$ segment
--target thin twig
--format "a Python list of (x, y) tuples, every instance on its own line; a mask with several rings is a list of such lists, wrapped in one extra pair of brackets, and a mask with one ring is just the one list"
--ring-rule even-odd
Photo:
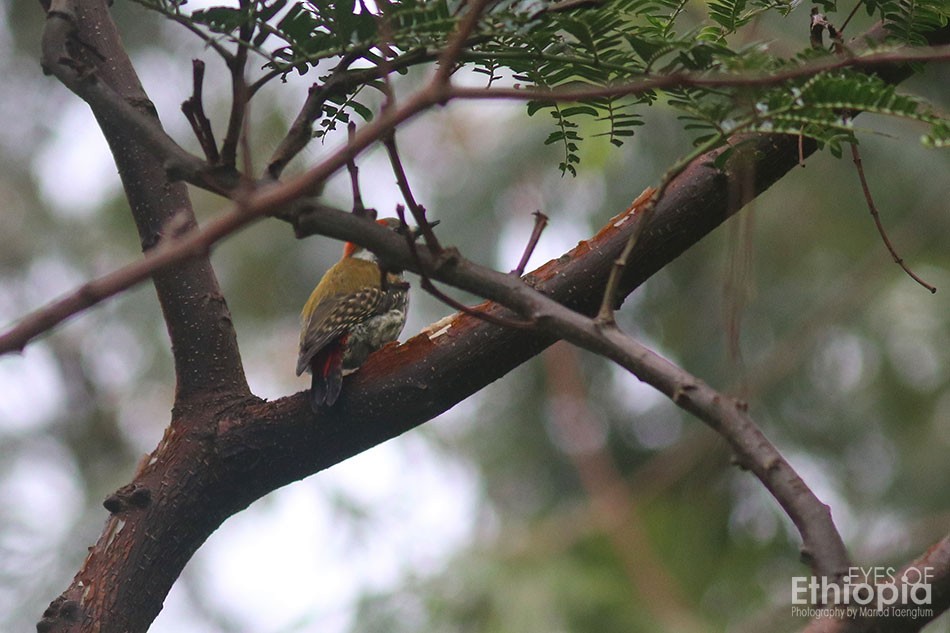
[(535, 327), (536, 323), (532, 320), (520, 320), (512, 319), (477, 310), (460, 302), (438, 289), (432, 282), (420, 257), (413, 232), (409, 228), (405, 218), (405, 207), (401, 205), (396, 205), (396, 212), (401, 224), (411, 256), (420, 276), (420, 286), (433, 296), (447, 305), (458, 311), (495, 325), (518, 329), (529, 329)]
[(209, 163), (216, 164), (220, 159), (211, 124), (203, 109), (203, 83), (205, 68), (204, 62), (198, 59), (192, 60), (193, 68), (193, 87), (192, 96), (182, 103), (181, 109), (189, 123)]
[(604, 0), (562, 0), (543, 7), (531, 14), (530, 19), (535, 20), (546, 14), (550, 13), (570, 11), (577, 9), (597, 8), (604, 4)]
[(396, 144), (395, 131), (391, 130), (382, 140), (385, 147), (399, 188), (408, 207), (413, 216), (419, 231), (422, 235), (430, 252), (434, 254), (442, 252), (442, 247), (434, 232), (430, 223), (427, 218), (424, 207), (418, 204), (413, 195)]
[[(248, 49), (246, 44), (253, 35), (254, 23), (250, 20), (242, 22), (240, 29), (240, 40), (237, 44), (236, 52), (231, 59), (227, 60), (227, 65), (231, 75), (231, 109), (226, 134), (222, 144), (221, 153), (221, 161), (223, 165), (231, 167), (236, 165), (237, 150), (244, 127), (244, 122), (249, 96), (245, 74), (248, 53)], [(249, 5), (249, 0), (240, 0), (241, 9), (247, 12)]]
[(459, 23), (455, 32), (450, 38), (445, 49), (439, 59), (437, 70), (432, 82), (433, 86), (446, 87), (450, 84), (450, 78), (463, 47), (476, 26), (483, 12), (492, 0), (473, 0), (467, 4), (469, 11)]
[(637, 243), (649, 224), (656, 206), (672, 181), (690, 165), (695, 159), (718, 146), (725, 140), (721, 134), (698, 147), (692, 152), (678, 161), (665, 172), (657, 189), (647, 189), (635, 200), (631, 207), (640, 207), (637, 211), (634, 219), (636, 223), (619, 257), (615, 260), (605, 288), (601, 304), (596, 319), (597, 323), (606, 326), (615, 324), (614, 313), (619, 283), (630, 256)]
[[(350, 179), (353, 203), (352, 213), (362, 216), (366, 214), (366, 209), (362, 199), (358, 175), (359, 171), (355, 161), (355, 154), (351, 153), (346, 164)], [(355, 123), (351, 122), (348, 125), (348, 144), (352, 145), (356, 129)]]
[(542, 233), (548, 222), (548, 217), (538, 209), (532, 215), (536, 218), (533, 229), (517, 267), (511, 273), (519, 277), (523, 275), (528, 262), (536, 247)]
[(846, 19), (842, 24), (839, 30), (839, 35), (842, 34), (849, 23), (863, 3), (863, 0), (858, 0), (852, 10), (849, 14)]
[(641, 94), (654, 90), (690, 87), (712, 88), (773, 86), (794, 79), (813, 76), (819, 73), (844, 68), (861, 68), (878, 66), (884, 64), (902, 64), (912, 62), (941, 61), (950, 60), (950, 44), (932, 47), (910, 48), (858, 56), (847, 56), (824, 58), (772, 73), (731, 74), (725, 73), (704, 74), (688, 72), (643, 77), (626, 82), (600, 87), (569, 89), (549, 89), (509, 87), (487, 88), (456, 86), (447, 87), (448, 99), (489, 99), (527, 101), (568, 102)]
[(301, 109), (284, 138), (279, 144), (270, 159), (266, 170), (269, 177), (276, 180), (290, 161), (308, 144), (312, 137), (312, 127), (315, 120), (322, 115), (325, 102), (339, 87), (340, 82), (348, 67), (358, 59), (358, 55), (352, 53), (343, 56), (326, 81), (321, 85), (313, 84)]
[(851, 146), (852, 158), (855, 165), (868, 208), (883, 242), (894, 260), (908, 276), (932, 293), (937, 293), (937, 288), (923, 280), (910, 269), (896, 251), (889, 238), (884, 227), (870, 191), (859, 150), (856, 143), (852, 142)]

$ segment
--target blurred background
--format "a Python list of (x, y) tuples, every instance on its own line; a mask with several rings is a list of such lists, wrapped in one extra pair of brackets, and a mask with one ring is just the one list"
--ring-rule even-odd
[[(729, 453), (713, 433), (611, 363), (565, 345), (558, 345), (414, 432), (266, 497), (225, 523), (189, 564), (151, 630), (195, 633), (674, 631), (785, 631), (804, 626), (789, 608), (791, 577), (808, 573), (798, 560), (798, 534), (754, 477), (731, 466)], [(875, 230), (850, 161), (818, 154), (628, 298), (619, 317), (626, 330), (717, 388), (749, 399), (752, 415), (832, 511), (857, 565), (899, 565), (943, 536), (950, 524), (950, 233), (950, 156), (919, 145), (920, 127), (875, 117), (861, 117), (859, 125), (882, 133), (861, 136), (865, 168), (889, 234), (910, 267), (941, 290), (932, 296), (894, 266)], [(130, 480), (137, 460), (155, 447), (169, 418), (174, 383), (168, 342), (153, 289), (145, 284), (72, 320), (16, 356), (0, 356), (0, 631), (30, 631), (50, 600), (66, 587), (107, 518), (102, 499)], [(456, 104), (421, 117), (399, 131), (400, 145), (417, 198), (441, 221), (440, 236), (477, 261), (508, 271), (516, 265), (538, 208), (551, 217), (529, 269), (561, 254), (621, 211), (691, 145), (671, 111), (656, 105), (634, 139), (618, 150), (598, 138), (585, 141), (578, 177), (560, 177), (559, 148), (543, 146), (549, 121), (525, 116), (522, 105)], [(110, 156), (86, 105), (40, 71), (38, 50), (44, 15), (36, 2), (13, 0), (0, 6), (0, 323), (5, 325), (81, 283), (139, 257), (138, 241)], [(211, 257), (232, 313), (253, 392), (272, 400), (308, 387), (294, 375), (299, 309), (319, 276), (339, 256), (339, 244), (320, 238), (297, 241), (286, 224), (267, 220), (224, 242)], [(143, 82), (171, 135), (198, 152), (178, 105), (191, 94), (191, 57), (207, 61), (206, 109), (220, 114), (228, 107), (225, 68), (196, 38), (133, 3), (117, 2), (113, 11)], [(252, 104), (252, 145), (258, 167), (276, 146), (315, 77), (272, 84)], [(390, 216), (399, 197), (383, 152), (376, 149), (360, 162), (364, 201)], [(783, 21), (758, 24), (755, 37), (795, 49), (807, 46), (805, 4)], [(950, 106), (950, 72), (931, 67), (901, 88)], [(451, 311), (416, 291), (404, 339)], [(200, 221), (224, 211), (224, 201), (197, 191), (193, 195)], [(326, 187), (327, 201), (349, 207), (346, 174)], [(295, 168), (313, 164), (337, 139), (311, 143)], [(411, 72), (398, 87), (405, 92), (425, 75)], [(945, 616), (927, 631), (950, 631)]]

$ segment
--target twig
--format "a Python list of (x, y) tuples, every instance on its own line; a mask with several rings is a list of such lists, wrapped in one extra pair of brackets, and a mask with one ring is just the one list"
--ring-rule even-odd
[(351, 53), (343, 56), (326, 81), (321, 85), (315, 84), (311, 86), (307, 97), (301, 109), (284, 138), (272, 155), (267, 167), (267, 175), (274, 180), (278, 179), (286, 165), (308, 144), (312, 137), (312, 126), (314, 122), (323, 112), (323, 107), (328, 97), (336, 91), (347, 68), (359, 58), (358, 54)]
[(511, 273), (519, 277), (523, 275), (528, 262), (536, 247), (542, 233), (548, 222), (548, 217), (538, 209), (532, 214), (535, 218), (535, 223), (533, 229), (517, 267)]
[(443, 249), (433, 230), (426, 216), (425, 209), (417, 203), (412, 193), (396, 144), (395, 131), (392, 130), (384, 136), (382, 142), (386, 148), (389, 159), (396, 178), (397, 184), (420, 232), (423, 236), (429, 251), (434, 254), (441, 253)]
[(460, 302), (438, 289), (432, 282), (428, 275), (426, 266), (422, 262), (413, 233), (409, 228), (405, 218), (405, 208), (401, 205), (396, 205), (396, 212), (402, 226), (403, 230), (410, 253), (420, 276), (420, 286), (433, 296), (447, 305), (458, 311), (495, 325), (518, 329), (525, 329), (534, 328), (537, 324), (532, 320), (521, 320), (511, 319), (475, 309)]
[(884, 227), (870, 191), (859, 150), (856, 143), (852, 142), (851, 146), (852, 158), (855, 165), (867, 206), (883, 242), (891, 255), (894, 262), (898, 264), (906, 274), (923, 287), (932, 293), (937, 293), (937, 288), (923, 280), (910, 269), (896, 251), (889, 238)]
[(858, 0), (850, 13), (842, 24), (839, 30), (839, 35), (843, 33), (845, 29), (857, 12), (863, 3), (863, 0)]
[(684, 171), (695, 159), (721, 144), (724, 139), (721, 135), (717, 135), (674, 164), (663, 176), (657, 189), (647, 189), (635, 200), (631, 207), (639, 207), (634, 220), (636, 223), (621, 253), (615, 261), (604, 290), (603, 298), (596, 319), (597, 323), (606, 326), (614, 324), (614, 315), (616, 300), (620, 279), (634, 248), (649, 224), (657, 204), (674, 178)]
[(437, 69), (431, 85), (437, 88), (444, 88), (449, 86), (450, 78), (463, 47), (476, 26), (483, 12), (492, 0), (473, 0), (467, 4), (469, 11), (459, 23), (457, 29), (450, 38), (445, 49), (439, 59)]
[[(238, 145), (244, 129), (244, 123), (249, 96), (245, 74), (248, 51), (246, 43), (252, 38), (254, 27), (254, 21), (246, 20), (241, 23), (240, 30), (240, 40), (237, 44), (237, 49), (234, 55), (226, 61), (231, 75), (231, 109), (226, 134), (222, 144), (221, 153), (221, 161), (224, 166), (232, 167), (236, 165), (236, 157)], [(249, 7), (249, 0), (240, 0), (240, 8), (246, 12)]]
[[(363, 216), (367, 215), (365, 206), (362, 199), (358, 175), (359, 170), (356, 164), (354, 154), (350, 154), (346, 164), (347, 169), (350, 178), (353, 203), (352, 212), (359, 216)], [(351, 122), (348, 125), (348, 143), (352, 144), (356, 129), (355, 123)]]
[(860, 68), (873, 67), (885, 64), (902, 64), (911, 62), (942, 61), (950, 60), (950, 44), (932, 47), (908, 48), (859, 56), (843, 56), (817, 60), (784, 70), (771, 73), (730, 74), (722, 73), (703, 74), (688, 72), (646, 77), (603, 87), (580, 88), (567, 90), (559, 89), (533, 89), (513, 87), (485, 88), (452, 86), (447, 89), (449, 99), (485, 99), (558, 102), (568, 102), (629, 95), (637, 95), (654, 90), (690, 87), (716, 88), (721, 87), (752, 87), (777, 85), (792, 79), (812, 76), (823, 72), (845, 68)]
[(205, 63), (197, 58), (192, 61), (193, 67), (193, 95), (182, 103), (181, 109), (189, 123), (209, 163), (216, 164), (219, 160), (219, 155), (210, 121), (203, 110), (203, 81), (205, 69)]

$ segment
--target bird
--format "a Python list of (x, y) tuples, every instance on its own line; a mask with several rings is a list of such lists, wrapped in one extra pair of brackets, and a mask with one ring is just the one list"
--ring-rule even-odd
[[(296, 376), (308, 370), (311, 374), (310, 407), (315, 412), (334, 405), (341, 392), (343, 375), (354, 372), (370, 354), (397, 339), (405, 324), (409, 299), (409, 284), (397, 273), (383, 272), (375, 255), (350, 241), (344, 244), (342, 258), (326, 272), (310, 295), (301, 312), (301, 328)], [(376, 223), (398, 232), (402, 224), (397, 218), (383, 218)]]

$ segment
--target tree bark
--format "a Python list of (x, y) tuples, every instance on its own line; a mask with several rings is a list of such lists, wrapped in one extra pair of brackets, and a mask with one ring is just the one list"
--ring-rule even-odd
[[(192, 258), (155, 275), (153, 279), (171, 341), (177, 379), (176, 406), (189, 404), (193, 400), (246, 398), (249, 394), (230, 314), (207, 256)], [(156, 128), (161, 129), (157, 113), (141, 85), (104, 2), (100, 0), (56, 0), (47, 7), (47, 22), (43, 41), (44, 68), (82, 97), (91, 83), (102, 82), (135, 108), (154, 119)], [(138, 134), (106, 114), (94, 101), (89, 103), (113, 155), (139, 235), (143, 252), (153, 248), (165, 237), (179, 235), (195, 227), (196, 222), (186, 185), (169, 180), (165, 165), (151, 153)]]

